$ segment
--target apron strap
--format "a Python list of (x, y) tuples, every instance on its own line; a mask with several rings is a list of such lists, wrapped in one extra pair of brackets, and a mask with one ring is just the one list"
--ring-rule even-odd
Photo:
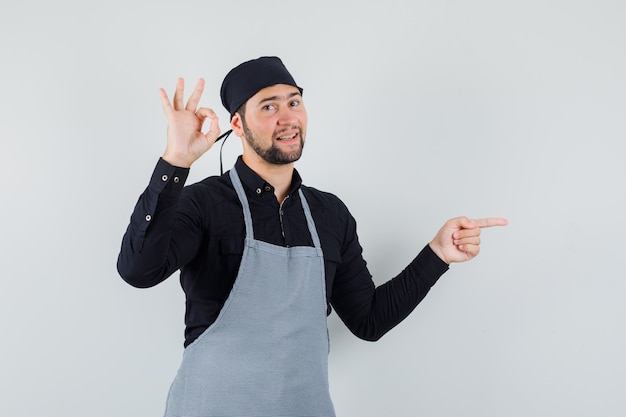
[(230, 177), (236, 192), (242, 205), (246, 230), (246, 238), (254, 239), (252, 218), (248, 202), (242, 183), (234, 166), (229, 172)]
[(315, 248), (321, 251), (321, 245), (319, 237), (314, 223), (309, 205), (307, 201), (301, 187), (299, 193), (301, 201), (304, 211), (307, 222)]

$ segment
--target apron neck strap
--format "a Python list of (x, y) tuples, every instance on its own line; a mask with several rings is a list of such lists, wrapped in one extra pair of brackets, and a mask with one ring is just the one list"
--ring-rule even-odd
[[(243, 209), (244, 218), (246, 230), (246, 237), (249, 238), (254, 239), (253, 225), (251, 213), (248, 200), (245, 191), (235, 167), (234, 167), (228, 172)], [(301, 188), (298, 191), (301, 202), (314, 247), (321, 250), (321, 244), (311, 212), (310, 207)]]

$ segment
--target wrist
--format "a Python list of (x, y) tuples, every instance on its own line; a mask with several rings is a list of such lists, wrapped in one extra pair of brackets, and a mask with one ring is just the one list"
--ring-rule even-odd
[(178, 153), (172, 151), (166, 150), (162, 157), (162, 159), (171, 165), (176, 167), (185, 168), (190, 168), (194, 161), (185, 156)]

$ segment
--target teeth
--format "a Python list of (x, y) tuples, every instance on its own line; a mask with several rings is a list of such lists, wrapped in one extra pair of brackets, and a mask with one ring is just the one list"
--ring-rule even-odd
[(292, 139), (297, 135), (295, 134), (291, 134), (293, 135), (286, 136), (282, 136), (277, 139), (281, 140), (288, 140)]

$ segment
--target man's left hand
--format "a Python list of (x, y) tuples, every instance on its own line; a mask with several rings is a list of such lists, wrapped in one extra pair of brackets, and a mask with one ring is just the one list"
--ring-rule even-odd
[(480, 250), (480, 236), (482, 228), (497, 226), (506, 226), (509, 222), (503, 218), (494, 218), (472, 219), (465, 217), (458, 217), (447, 221), (434, 238), (429, 244), (431, 248), (442, 260), (448, 264), (455, 262), (462, 262), (470, 260), (477, 256)]

